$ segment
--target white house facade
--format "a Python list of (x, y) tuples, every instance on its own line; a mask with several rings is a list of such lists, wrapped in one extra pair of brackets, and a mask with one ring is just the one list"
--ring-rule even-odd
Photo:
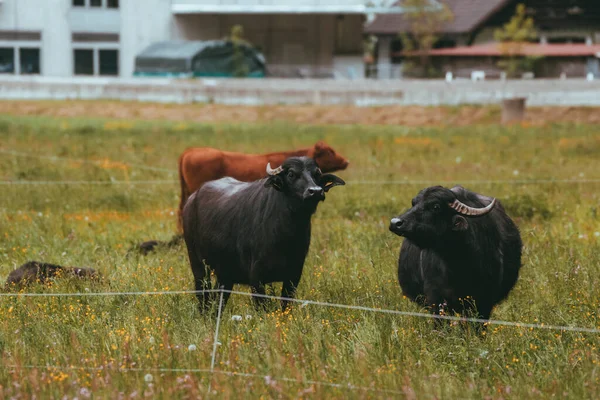
[(135, 56), (153, 42), (169, 40), (208, 40), (219, 39), (229, 34), (232, 26), (242, 24), (246, 38), (263, 52), (270, 69), (282, 75), (304, 68), (312, 71), (333, 70), (362, 74), (362, 41), (364, 18), (369, 9), (366, 0), (0, 0), (0, 73), (21, 75), (28, 74), (62, 77), (77, 75), (129, 77), (133, 75)]

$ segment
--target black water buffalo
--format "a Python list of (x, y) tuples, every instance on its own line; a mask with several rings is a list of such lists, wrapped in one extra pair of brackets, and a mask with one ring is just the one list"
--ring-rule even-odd
[(507, 297), (517, 280), (521, 264), (522, 243), (519, 231), (498, 200), (472, 192), (459, 186), (449, 189), (437, 186), (424, 189), (412, 200), (412, 208), (391, 220), (389, 229), (394, 233), (405, 238), (400, 251), (398, 266), (398, 278), (404, 295), (430, 309), (436, 314), (447, 312), (489, 319), (493, 307)]
[(24, 286), (36, 282), (45, 283), (50, 279), (59, 276), (67, 277), (72, 276), (83, 278), (99, 279), (99, 275), (96, 270), (89, 268), (65, 267), (58, 265), (43, 262), (33, 261), (29, 261), (11, 272), (8, 277), (6, 283), (6, 287), (15, 286)]
[[(311, 217), (320, 201), (325, 200), (325, 193), (332, 187), (346, 184), (343, 180), (333, 174), (322, 174), (314, 159), (305, 157), (290, 157), (277, 169), (271, 169), (270, 164), (266, 166), (267, 178), (248, 183), (228, 177), (208, 182), (190, 196), (183, 210), (183, 220), (184, 236), (197, 291), (211, 289), (210, 276), (207, 272), (207, 267), (214, 271), (217, 279), (216, 287), (231, 290), (235, 283), (250, 285), (254, 293), (265, 294), (264, 283), (283, 282), (281, 297), (292, 298), (301, 276), (311, 237)], [(200, 310), (205, 311), (209, 298), (215, 298), (209, 293), (199, 294)], [(230, 294), (224, 293), (224, 306)], [(282, 308), (287, 308), (287, 301), (282, 301)], [(260, 304), (262, 299), (255, 298), (255, 303)]]

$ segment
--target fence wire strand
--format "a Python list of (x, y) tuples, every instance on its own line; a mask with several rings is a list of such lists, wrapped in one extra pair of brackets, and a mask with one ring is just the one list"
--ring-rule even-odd
[(222, 289), (211, 289), (207, 290), (158, 291), (132, 292), (89, 292), (67, 293), (0, 293), (0, 297), (68, 297), (101, 296), (170, 295), (216, 293), (226, 293), (244, 296), (264, 298), (274, 300), (283, 300), (296, 303), (300, 303), (302, 307), (310, 305), (378, 313), (411, 317), (444, 320), (459, 322), (469, 322), (490, 325), (508, 326), (520, 328), (539, 329), (559, 331), (567, 331), (585, 333), (592, 333), (596, 334), (600, 333), (600, 328), (591, 328), (563, 325), (552, 325), (541, 323), (530, 323), (488, 319), (432, 314), (428, 313), (396, 310), (328, 302), (305, 299), (288, 298), (270, 295)]
[[(118, 372), (132, 372), (191, 373), (219, 374), (231, 377), (243, 377), (264, 380), (265, 384), (271, 385), (279, 381), (307, 385), (325, 386), (339, 389), (390, 394), (404, 394), (402, 391), (372, 387), (358, 386), (351, 383), (341, 383), (329, 382), (307, 379), (295, 379), (287, 377), (276, 377), (251, 373), (219, 370), (214, 368), (219, 344), (218, 339), (224, 293), (277, 300), (283, 300), (300, 303), (302, 307), (310, 305), (348, 309), (405, 316), (466, 322), (472, 322), (488, 324), (510, 326), (522, 328), (555, 330), (591, 333), (600, 333), (600, 329), (525, 323), (506, 321), (459, 317), (394, 310), (302, 299), (298, 299), (221, 289), (210, 289), (206, 290), (139, 292), (95, 292), (73, 293), (0, 293), (0, 297), (62, 297), (85, 296), (112, 296), (135, 295), (162, 295), (220, 293), (220, 297), (211, 358), (211, 364), (209, 369), (163, 368), (131, 368), (125, 367), (111, 368)], [(24, 366), (10, 365), (5, 368), (16, 370), (24, 368), (29, 369), (82, 370), (102, 371), (112, 369), (108, 367), (101, 367), (42, 365), (28, 365)], [(209, 381), (207, 394), (211, 395), (212, 381)]]
[(96, 181), (79, 181), (75, 180), (53, 181), (22, 181), (0, 181), (0, 185), (9, 186), (18, 186), (22, 185), (37, 186), (64, 185), (68, 186), (79, 185), (134, 185), (139, 184), (146, 185), (153, 184), (151, 185), (160, 184), (175, 184), (179, 182), (172, 180), (132, 180), (126, 181), (127, 180)]
[(404, 394), (404, 392), (396, 390), (362, 386), (358, 386), (350, 383), (338, 383), (321, 381), (309, 379), (295, 379), (287, 377), (280, 377), (253, 373), (197, 368), (157, 368), (153, 367), (147, 368), (140, 368), (120, 367), (116, 368), (104, 367), (97, 367), (77, 366), (69, 365), (65, 366), (51, 365), (10, 365), (5, 367), (12, 370), (27, 369), (33, 369), (68, 370), (97, 371), (135, 372), (174, 373), (187, 373), (216, 374), (234, 377), (246, 377), (250, 378), (263, 379), (266, 384), (275, 383), (279, 381), (291, 383), (296, 383), (308, 385), (326, 386), (336, 388), (350, 390), (375, 392), (393, 394)]
[[(66, 157), (57, 156), (41, 155), (34, 154), (15, 151), (14, 150), (0, 149), (0, 153), (19, 157), (23, 157), (43, 159), (47, 159), (53, 161), (60, 161), (81, 163), (98, 165), (102, 165), (107, 161), (103, 160), (77, 159)], [(166, 172), (174, 174), (177, 173), (177, 170), (168, 168), (148, 166), (149, 165), (130, 163), (124, 162), (120, 164), (122, 164), (133, 168), (149, 170), (153, 171)]]
[[(551, 178), (549, 179), (511, 179), (504, 180), (500, 179), (494, 180), (389, 180), (358, 180), (347, 182), (348, 185), (414, 185), (451, 184), (460, 183), (464, 185), (503, 184), (521, 185), (536, 184), (581, 184), (600, 183), (600, 178), (580, 179), (563, 179)], [(175, 184), (179, 181), (173, 180), (150, 180), (108, 181), (79, 181), (75, 180), (55, 181), (0, 181), (0, 185), (108, 185), (113, 184), (117, 185), (126, 184)], [(101, 165), (106, 162), (102, 160), (75, 159), (66, 157), (41, 155), (19, 152), (11, 150), (0, 149), (0, 153), (16, 156), (34, 158), (47, 159), (57, 161), (64, 161), (85, 163)], [(135, 168), (161, 172), (176, 173), (176, 170), (166, 168), (149, 166), (144, 164), (122, 163), (124, 165)]]
[[(600, 183), (600, 179), (533, 179), (529, 180), (357, 180), (345, 182), (348, 186), (359, 185), (425, 185), (448, 184), (477, 185), (502, 185), (506, 184), (513, 185), (529, 185), (552, 184), (587, 184)], [(84, 185), (150, 185), (177, 184), (180, 182), (173, 180), (122, 180), (100, 181), (71, 180), (41, 181), (31, 181), (21, 180), (13, 181), (6, 180), (0, 181), (0, 185), (7, 186), (40, 186), (63, 185), (67, 186)]]

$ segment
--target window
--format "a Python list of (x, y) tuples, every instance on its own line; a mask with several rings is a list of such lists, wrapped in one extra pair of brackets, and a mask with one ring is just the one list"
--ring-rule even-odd
[(75, 75), (94, 75), (94, 51), (91, 49), (75, 49), (74, 52), (74, 71)]
[(0, 73), (15, 73), (14, 52), (14, 48), (1, 47), (0, 50)]
[(20, 62), (20, 74), (40, 74), (40, 48), (19, 48)]
[(90, 75), (111, 76), (115, 76), (119, 75), (119, 51), (116, 49), (89, 48), (85, 49), (74, 49), (74, 75)]
[(108, 8), (110, 9), (119, 8), (119, 0), (72, 0), (72, 5), (75, 7), (83, 7), (104, 8)]
[(118, 50), (99, 50), (99, 75), (118, 75), (119, 71), (118, 64), (119, 59), (118, 54)]

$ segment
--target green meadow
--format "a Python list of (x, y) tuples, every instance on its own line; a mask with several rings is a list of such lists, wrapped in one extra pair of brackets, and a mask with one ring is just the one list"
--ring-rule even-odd
[[(402, 240), (388, 231), (389, 219), (410, 206), (410, 199), (426, 186), (462, 184), (469, 189), (500, 199), (520, 228), (525, 247), (520, 278), (510, 297), (493, 311), (492, 319), (522, 323), (600, 328), (600, 132), (597, 126), (575, 124), (450, 127), (309, 126), (289, 124), (201, 124), (139, 121), (0, 116), (0, 280), (28, 259), (97, 269), (104, 278), (99, 282), (63, 278), (21, 290), (25, 293), (77, 293), (182, 291), (194, 289), (184, 244), (144, 256), (130, 249), (148, 239), (168, 240), (176, 231), (175, 215), (179, 197), (177, 158), (189, 146), (210, 146), (234, 151), (265, 152), (309, 146), (323, 139), (352, 162), (347, 170), (338, 173), (348, 184), (331, 190), (313, 218), (312, 240), (298, 292), (299, 299), (414, 312), (425, 312), (402, 296), (396, 275), (396, 264)], [(314, 305), (296, 305), (283, 314), (274, 300), (270, 311), (255, 311), (248, 296), (233, 295), (221, 319), (214, 370), (210, 373), (216, 321), (213, 315), (200, 315), (193, 294), (119, 295), (56, 297), (0, 297), (0, 398), (247, 398), (406, 398), (410, 399), (597, 398), (600, 388), (600, 334), (493, 325), (482, 335), (458, 324), (436, 329), (431, 319)], [(249, 288), (236, 285), (235, 290), (249, 292)], [(270, 293), (279, 295), (280, 284)]]

